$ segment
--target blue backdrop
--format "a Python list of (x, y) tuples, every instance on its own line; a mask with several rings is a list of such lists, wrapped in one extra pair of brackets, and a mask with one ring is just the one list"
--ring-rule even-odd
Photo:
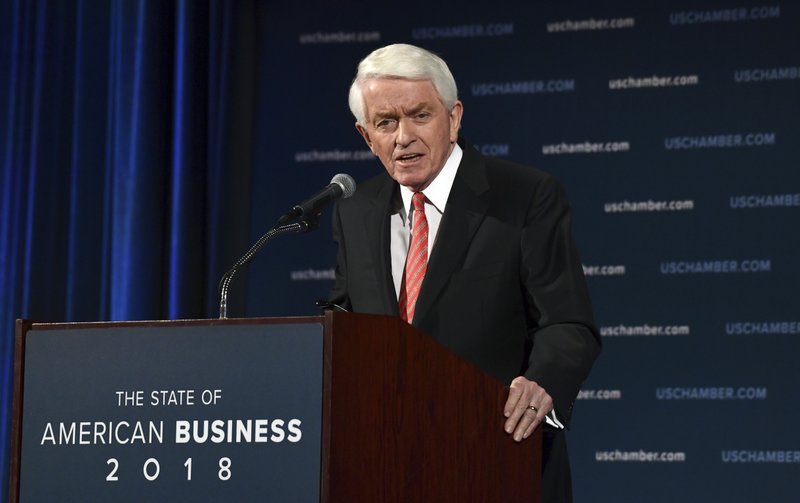
[[(357, 62), (374, 48), (393, 42), (410, 42), (438, 52), (451, 65), (465, 109), (462, 134), (486, 154), (510, 158), (554, 173), (565, 183), (573, 208), (575, 230), (605, 347), (581, 395), (569, 439), (577, 501), (792, 501), (800, 467), (800, 400), (797, 355), (800, 348), (800, 236), (800, 124), (800, 5), (760, 1), (628, 2), (469, 2), (455, 9), (413, 1), (398, 5), (335, 6), (321, 2), (112, 2), (108, 5), (5, 0), (0, 3), (0, 94), (2, 166), (0, 292), (4, 382), (3, 453), (7, 454), (12, 322), (18, 316), (62, 321), (216, 316), (215, 283), (228, 265), (293, 204), (325, 185), (336, 172), (348, 172), (359, 182), (382, 169), (355, 132), (345, 99)], [(235, 281), (229, 313), (234, 316), (309, 314), (330, 288), (335, 252), (326, 218), (317, 233), (278, 239)]]

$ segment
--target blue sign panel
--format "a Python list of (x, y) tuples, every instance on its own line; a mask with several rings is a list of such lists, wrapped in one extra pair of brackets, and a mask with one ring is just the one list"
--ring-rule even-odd
[(26, 338), (20, 501), (254, 501), (319, 501), (322, 383), (322, 324), (308, 324), (90, 328), (59, 330), (30, 330)]

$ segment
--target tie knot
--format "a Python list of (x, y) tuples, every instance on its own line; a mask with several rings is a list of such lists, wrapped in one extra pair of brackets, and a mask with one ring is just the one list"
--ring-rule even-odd
[(412, 206), (415, 211), (424, 211), (424, 203), (425, 197), (422, 192), (415, 192), (412, 197)]

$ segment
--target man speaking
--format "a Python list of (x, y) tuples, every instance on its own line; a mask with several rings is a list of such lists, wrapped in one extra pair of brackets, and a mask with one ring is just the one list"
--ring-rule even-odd
[(456, 83), (443, 59), (414, 45), (393, 44), (374, 51), (361, 62), (350, 90), (349, 103), (358, 131), (385, 168), (385, 172), (360, 185), (355, 195), (336, 204), (333, 220), (334, 238), (338, 245), (336, 282), (329, 301), (356, 312), (399, 316), (467, 360), (510, 386), (509, 397), (497, 420), (514, 441), (524, 441), (544, 421), (542, 501), (571, 501), (571, 483), (564, 429), (569, 426), (574, 401), (600, 349), (581, 263), (570, 233), (570, 209), (561, 185), (551, 176), (533, 168), (483, 156), (457, 136), (465, 107), (458, 99)]

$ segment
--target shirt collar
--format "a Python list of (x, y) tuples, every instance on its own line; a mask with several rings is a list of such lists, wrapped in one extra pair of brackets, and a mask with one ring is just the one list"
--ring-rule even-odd
[[(422, 191), (427, 199), (439, 212), (443, 214), (459, 165), (463, 156), (463, 151), (459, 145), (455, 144), (454, 148), (441, 170), (427, 188)], [(400, 191), (405, 215), (403, 220), (406, 220), (411, 206), (411, 200), (414, 193), (410, 188), (400, 185)]]

